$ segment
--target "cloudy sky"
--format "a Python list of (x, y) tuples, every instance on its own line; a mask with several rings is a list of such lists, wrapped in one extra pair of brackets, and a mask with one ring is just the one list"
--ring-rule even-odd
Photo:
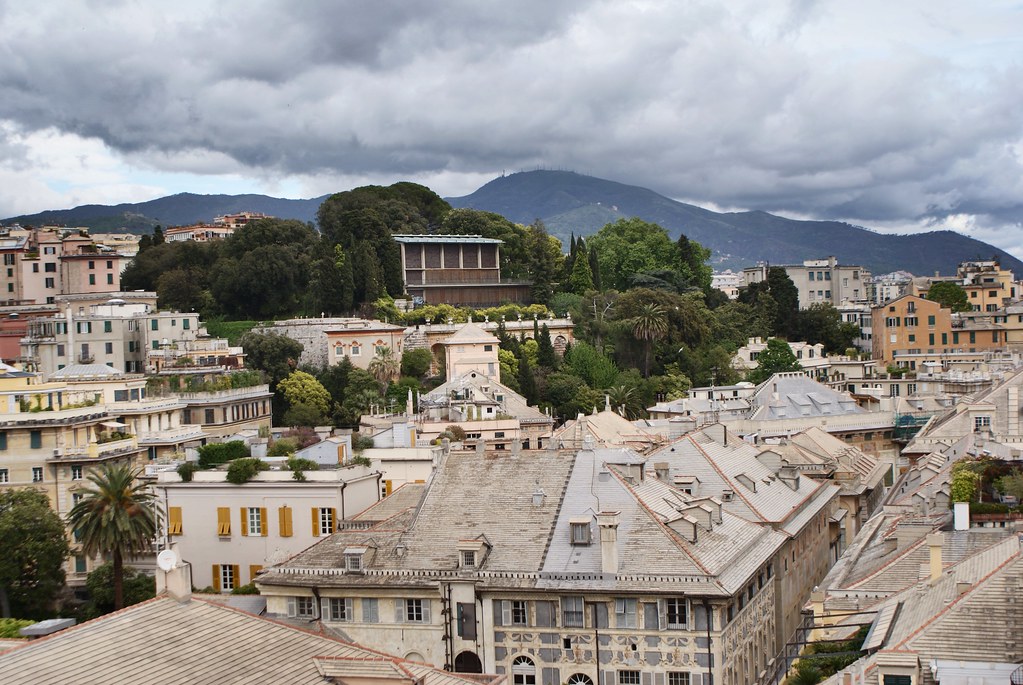
[(558, 0), (389, 2), (385, 0), (132, 2), (0, 0), (0, 217), (90, 203), (134, 202), (182, 191), (205, 193), (259, 192), (284, 197), (310, 197), (366, 184), (415, 180), (446, 196), (467, 194), (501, 173), (540, 168), (565, 169), (651, 188), (668, 196), (717, 209), (761, 209), (792, 217), (839, 219), (889, 232), (954, 227), (1023, 257), (1023, 9), (1019, 2), (942, 0), (758, 0), (696, 1)]

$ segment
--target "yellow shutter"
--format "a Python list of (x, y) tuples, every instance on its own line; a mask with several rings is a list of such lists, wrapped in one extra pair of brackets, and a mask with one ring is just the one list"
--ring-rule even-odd
[(338, 526), (337, 514), (336, 513), (336, 508), (330, 508), (330, 532), (332, 533), (336, 531)]
[(392, 480), (385, 480), (385, 496), (389, 496), (391, 494), (392, 490)]
[(282, 537), (289, 537), (293, 535), (292, 530), (292, 510), (286, 505), (279, 508), (279, 535)]
[(314, 506), (311, 510), (312, 530), (312, 535), (317, 538), (320, 534), (319, 521), (319, 509)]
[(169, 507), (168, 524), (168, 535), (182, 535), (182, 511), (181, 507)]
[(248, 509), (245, 507), (241, 507), (240, 510), (240, 531), (242, 536), (248, 536), (248, 526), (247, 515)]
[(215, 592), (221, 592), (220, 565), (214, 564), (212, 567), (212, 586)]
[(228, 507), (218, 507), (217, 510), (218, 526), (217, 530), (219, 536), (228, 536), (231, 534), (230, 515), (230, 511)]
[(249, 571), (250, 583), (255, 581), (257, 575), (260, 570), (264, 567), (260, 565), (249, 565)]
[(234, 587), (233, 589), (238, 587), (241, 585), (240, 566), (238, 565), (232, 565), (232, 575), (234, 583)]
[(267, 507), (261, 507), (260, 512), (261, 536), (267, 536), (268, 534)]

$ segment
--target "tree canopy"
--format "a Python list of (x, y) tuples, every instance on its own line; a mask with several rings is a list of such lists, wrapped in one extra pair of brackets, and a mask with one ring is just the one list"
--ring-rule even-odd
[(747, 380), (758, 384), (766, 380), (776, 373), (799, 371), (801, 367), (795, 355), (786, 341), (778, 338), (770, 338), (767, 342), (765, 350), (761, 352), (757, 358), (758, 366), (748, 374)]
[(966, 291), (957, 283), (949, 281), (939, 281), (931, 285), (927, 293), (927, 299), (939, 303), (942, 307), (951, 309), (954, 312), (961, 312), (970, 311), (972, 308)]
[(0, 490), (0, 540), (4, 540), (4, 552), (0, 557), (0, 616), (39, 619), (53, 615), (54, 604), (64, 585), (65, 575), (63, 564), (70, 554), (63, 521), (51, 508), (46, 494), (38, 490)]

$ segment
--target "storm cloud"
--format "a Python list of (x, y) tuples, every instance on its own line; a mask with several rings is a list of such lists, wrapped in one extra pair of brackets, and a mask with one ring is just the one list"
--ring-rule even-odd
[[(31, 176), (31, 140), (96, 140), (133, 168), (158, 173), (261, 179), (263, 185), (296, 176), (321, 193), (343, 178), (373, 181), (419, 180), (443, 194), (463, 194), (505, 170), (561, 168), (648, 187), (671, 197), (727, 208), (761, 209), (795, 217), (840, 219), (886, 231), (952, 227), (1023, 256), (1023, 88), (1023, 10), (1009, 2), (794, 2), (452, 1), (405, 3), (348, 0), (333, 2), (0, 2), (0, 155), (0, 179)], [(11, 202), (0, 190), (0, 216)]]

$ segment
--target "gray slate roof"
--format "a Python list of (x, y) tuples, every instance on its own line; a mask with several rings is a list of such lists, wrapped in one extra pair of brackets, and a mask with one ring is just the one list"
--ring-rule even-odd
[(424, 685), (480, 685), (480, 681), (397, 659), (384, 654), (196, 598), (184, 603), (161, 596), (0, 654), (0, 681), (7, 685), (50, 683), (164, 685), (214, 682), (223, 685), (261, 683), (308, 685), (325, 685), (319, 662), (330, 660), (334, 675), (350, 675), (343, 667), (345, 660), (354, 676), (379, 663), (424, 681)]

